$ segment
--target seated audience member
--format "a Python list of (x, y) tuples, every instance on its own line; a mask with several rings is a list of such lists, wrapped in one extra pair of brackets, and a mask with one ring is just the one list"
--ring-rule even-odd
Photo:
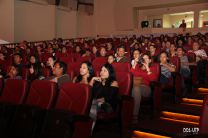
[(29, 58), (29, 61), (26, 67), (30, 68), (32, 64), (40, 64), (41, 66), (41, 64), (38, 59), (35, 55), (31, 55)]
[(158, 60), (158, 55), (156, 51), (157, 49), (155, 45), (150, 45), (149, 50), (149, 54), (151, 58), (152, 62), (157, 62)]
[(171, 42), (169, 41), (168, 40), (165, 44), (165, 49), (164, 49), (167, 53), (171, 52), (168, 50), (170, 50)]
[(44, 78), (42, 71), (42, 69), (40, 65), (41, 64), (35, 63), (33, 64), (31, 64), (29, 68), (29, 74), (28, 79), (29, 81), (38, 80), (43, 80)]
[(106, 64), (102, 66), (100, 73), (100, 77), (93, 77), (90, 82), (91, 87), (92, 85), (93, 101), (92, 106), (90, 112), (90, 116), (93, 118), (94, 122), (92, 127), (94, 127), (97, 115), (97, 112), (104, 112), (109, 113), (115, 111), (118, 103), (118, 90), (119, 92), (118, 86), (118, 82), (116, 81), (115, 72), (112, 65), (107, 63)]
[(188, 51), (191, 52), (195, 53), (196, 56), (197, 70), (198, 83), (202, 84), (205, 83), (206, 77), (206, 66), (208, 63), (208, 57), (206, 53), (202, 48), (201, 50), (198, 42), (194, 42), (193, 45), (193, 50)]
[(92, 49), (92, 57), (94, 58), (99, 56), (99, 54), (98, 50), (96, 46), (93, 46)]
[(89, 83), (94, 75), (94, 73), (93, 68), (91, 63), (86, 61), (87, 62), (84, 62), (82, 63), (80, 68), (80, 72), (78, 76), (74, 77), (73, 81), (74, 83), (78, 83), (89, 84)]
[(10, 66), (7, 74), (5, 78), (5, 80), (10, 79), (22, 79), (22, 77), (20, 73), (19, 67), (15, 65), (11, 65), (13, 66)]
[(2, 52), (0, 52), (0, 63), (4, 61), (5, 61), (5, 54)]
[(66, 47), (64, 45), (61, 49), (61, 56), (64, 57), (68, 56), (69, 55)]
[(49, 56), (46, 64), (46, 68), (50, 69), (50, 73), (52, 76), (53, 72), (53, 69), (56, 61), (56, 57), (52, 56), (50, 56), (50, 58)]
[(56, 62), (55, 63), (53, 69), (53, 76), (48, 78), (47, 80), (49, 80), (57, 83), (59, 88), (60, 88), (60, 87), (64, 82), (68, 82), (71, 81), (71, 80), (68, 74), (66, 74), (67, 69), (67, 65), (63, 62), (62, 61), (58, 61)]
[(84, 57), (91, 57), (91, 53), (90, 49), (86, 49), (81, 56)]
[(107, 56), (107, 52), (105, 47), (101, 47), (100, 50), (100, 57), (106, 57)]
[(15, 53), (17, 54), (14, 54), (13, 59), (13, 65), (18, 68), (20, 75), (22, 74), (22, 68), (24, 67), (22, 61), (22, 57), (19, 53)]
[(119, 62), (130, 62), (130, 59), (125, 56), (125, 51), (124, 47), (119, 47), (117, 51), (116, 61)]
[(185, 50), (182, 48), (184, 47), (178, 47), (177, 50), (177, 55), (180, 59), (180, 64), (181, 62), (180, 67), (180, 73), (182, 76), (186, 78), (190, 76), (190, 71), (189, 64), (190, 66), (188, 59), (188, 58), (185, 54), (184, 56)]
[(157, 81), (158, 79), (158, 74), (156, 71), (156, 66), (153, 66), (149, 55), (145, 54), (143, 54), (140, 58), (138, 62), (135, 62), (131, 69), (131, 73), (133, 74), (134, 78), (134, 82), (132, 91), (132, 95), (134, 99), (134, 103), (133, 119), (134, 123), (136, 123), (138, 118), (139, 111), (141, 99), (143, 97), (149, 97), (151, 96), (151, 92), (150, 83), (152, 81)]
[(138, 62), (141, 55), (141, 51), (138, 49), (137, 49), (133, 51), (133, 58), (131, 62), (131, 64), (132, 66), (136, 64), (136, 62)]
[(113, 47), (111, 43), (107, 43), (107, 55), (115, 54), (114, 53)]
[(111, 63), (115, 62), (115, 58), (114, 55), (110, 55), (107, 57), (107, 61), (109, 64), (113, 64)]
[(169, 52), (169, 56), (172, 57), (176, 56), (176, 48), (174, 44), (171, 44), (170, 47)]
[(176, 68), (174, 65), (169, 62), (168, 55), (166, 52), (161, 52), (160, 55), (160, 63), (161, 69), (160, 82), (163, 84), (165, 84), (169, 82), (169, 81), (172, 77), (171, 73), (174, 72), (175, 72)]
[(80, 46), (77, 45), (75, 48), (75, 53), (80, 54), (81, 54), (82, 50), (80, 47)]

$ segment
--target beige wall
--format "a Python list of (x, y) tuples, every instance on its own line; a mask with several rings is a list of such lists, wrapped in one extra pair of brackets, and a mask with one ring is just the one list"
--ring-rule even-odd
[(116, 0), (94, 0), (94, 18), (94, 33), (95, 35), (110, 34), (114, 32), (115, 30), (115, 15), (114, 17), (115, 9), (115, 4)]
[(55, 6), (45, 5), (44, 4), (42, 5), (29, 2), (19, 1), (16, 0), (15, 3), (15, 9), (14, 7), (15, 13), (15, 42), (16, 42), (24, 40), (31, 41), (43, 40), (47, 40), (51, 39), (55, 37)]
[(0, 23), (0, 39), (7, 40), (5, 41), (13, 42), (14, 38), (14, 0), (0, 0), (0, 20), (1, 18)]
[(93, 22), (94, 20), (93, 16), (87, 13), (83, 12), (79, 11), (81, 12), (77, 12), (78, 16), (77, 14), (77, 37), (86, 37), (90, 36), (89, 37), (94, 35), (94, 22)]
[(67, 38), (73, 38), (77, 36), (77, 12), (75, 11), (71, 11), (67, 10), (57, 9), (56, 12), (56, 37)]

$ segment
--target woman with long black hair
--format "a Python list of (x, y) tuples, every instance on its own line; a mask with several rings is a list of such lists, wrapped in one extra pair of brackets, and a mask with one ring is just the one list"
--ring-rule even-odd
[(86, 61), (87, 62), (83, 62), (80, 67), (80, 72), (78, 76), (74, 77), (73, 81), (74, 83), (78, 83), (89, 84), (89, 83), (94, 75), (94, 73), (92, 65), (90, 62)]

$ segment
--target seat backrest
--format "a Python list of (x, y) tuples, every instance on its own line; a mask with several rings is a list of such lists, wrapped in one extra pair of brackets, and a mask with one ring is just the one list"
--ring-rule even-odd
[(28, 97), (27, 96), (26, 104), (29, 105), (36, 106), (44, 109), (48, 109), (51, 108), (57, 95), (57, 84), (54, 82), (53, 82), (46, 80), (34, 80), (31, 85)]
[(2, 78), (0, 78), (0, 96), (2, 94), (4, 83), (4, 79)]
[(92, 64), (105, 64), (107, 62), (107, 58), (105, 57), (97, 57), (93, 60)]
[(29, 69), (25, 68), (23, 68), (22, 71), (22, 78), (26, 80), (28, 79), (29, 75)]
[(116, 79), (118, 83), (119, 87), (119, 94), (122, 95), (130, 95), (132, 86), (132, 77), (131, 73), (125, 72), (116, 72)]
[(208, 96), (206, 96), (203, 103), (203, 106), (200, 118), (199, 125), (199, 133), (202, 134), (208, 134)]
[(115, 71), (118, 72), (130, 72), (131, 65), (129, 64), (131, 63), (126, 62), (116, 62), (112, 63), (112, 65)]
[(74, 83), (69, 82), (65, 83), (61, 86), (60, 91), (56, 104), (55, 109), (59, 109), (67, 111), (69, 111), (76, 114), (83, 115), (89, 113), (89, 109), (91, 105), (91, 87), (88, 85), (78, 83)]
[(27, 95), (27, 92), (28, 84), (26, 80), (9, 79), (5, 82), (5, 83), (2, 95), (0, 98), (0, 101), (3, 102), (14, 104), (19, 104), (23, 103), (24, 100), (26, 95)]
[(50, 69), (48, 68), (43, 68), (43, 73), (44, 77), (48, 78), (50, 75)]
[(153, 63), (152, 66), (155, 66), (155, 70), (156, 68), (155, 73), (157, 73), (158, 82), (160, 78), (161, 68), (159, 63)]
[(72, 75), (77, 76), (78, 75), (80, 71), (80, 67), (81, 63), (79, 62), (70, 62), (72, 63), (68, 63), (67, 66), (67, 71), (68, 73), (72, 71), (73, 71), (74, 74)]
[(83, 62), (87, 61), (91, 62), (92, 58), (91, 60), (91, 57), (87, 57), (89, 56), (85, 57), (80, 57), (75, 60), (78, 62)]
[(67, 64), (71, 62), (74, 62), (74, 58), (72, 56), (68, 56), (66, 57), (60, 57), (60, 61), (62, 61)]
[(170, 58), (170, 62), (174, 65), (176, 66), (176, 72), (179, 72), (180, 70), (180, 59), (176, 56), (174, 56)]
[(189, 63), (190, 62), (196, 62), (196, 57), (195, 53), (189, 52), (186, 54), (188, 58)]

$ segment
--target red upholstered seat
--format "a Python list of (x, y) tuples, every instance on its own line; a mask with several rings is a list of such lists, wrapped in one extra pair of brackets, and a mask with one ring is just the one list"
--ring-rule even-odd
[(200, 134), (204, 134), (208, 135), (208, 97), (207, 95), (204, 99), (203, 107), (200, 118), (199, 127), (199, 132)]
[(89, 110), (91, 106), (91, 87), (88, 85), (83, 84), (75, 83), (68, 82), (63, 84), (60, 89), (60, 93), (56, 104), (55, 109), (67, 111), (65, 112), (71, 112), (74, 114), (79, 116), (78, 119), (74, 120), (73, 125), (74, 126), (73, 133), (73, 138), (80, 138), (84, 137), (86, 138), (90, 138), (91, 134), (92, 121), (90, 118), (86, 118), (83, 116), (88, 115), (89, 115)]
[(1, 95), (3, 90), (4, 80), (3, 78), (0, 78), (0, 95)]
[(118, 72), (130, 72), (131, 65), (129, 64), (131, 63), (126, 62), (122, 63), (118, 62), (119, 63), (115, 62), (111, 64), (113, 65), (115, 71)]
[(70, 62), (72, 63), (68, 63), (67, 66), (67, 70), (68, 74), (73, 71), (73, 75), (76, 76), (79, 74), (80, 70), (80, 68), (81, 62)]
[(57, 87), (56, 83), (50, 81), (44, 80), (34, 80), (31, 85), (29, 94), (27, 98), (26, 104), (29, 105), (36, 106), (44, 109), (48, 109), (52, 107), (54, 100), (57, 95)]
[(29, 69), (25, 68), (23, 68), (22, 71), (22, 78), (26, 80), (28, 79), (29, 75)]
[(122, 95), (130, 95), (132, 86), (132, 77), (130, 73), (126, 72), (116, 72), (116, 80), (118, 81), (119, 89), (119, 94)]
[(68, 56), (66, 57), (60, 57), (60, 61), (62, 61), (67, 64), (71, 62), (74, 62), (74, 58), (72, 56)]
[(91, 57), (87, 57), (89, 56), (85, 57), (80, 57), (75, 60), (78, 62), (82, 62), (87, 61), (91, 62), (92, 61)]
[(50, 69), (48, 68), (43, 68), (43, 73), (44, 77), (48, 78), (50, 75)]
[(180, 59), (176, 56), (174, 56), (170, 58), (170, 62), (174, 65), (175, 65), (176, 69), (176, 72), (179, 72), (180, 70)]
[(79, 115), (84, 115), (88, 113), (89, 111), (89, 107), (91, 103), (91, 90), (90, 86), (84, 84), (74, 83), (68, 82), (70, 83), (65, 83), (61, 86), (60, 91), (57, 102), (55, 108), (55, 109), (59, 109), (72, 112)]
[(0, 98), (0, 101), (3, 102), (7, 103), (16, 104), (16, 105), (19, 104), (23, 103), (23, 99), (24, 100), (27, 93), (27, 89), (28, 85), (26, 80), (20, 80), (12, 79), (8, 79), (5, 84), (2, 95)]
[(105, 57), (97, 57), (93, 60), (92, 64), (105, 64), (107, 62), (107, 58)]
[(116, 80), (118, 81), (119, 89), (119, 93), (121, 96), (120, 105), (119, 103), (118, 108), (115, 112), (111, 113), (99, 112), (97, 116), (97, 119), (100, 120), (117, 120), (120, 125), (121, 123), (121, 126), (119, 126), (121, 129), (121, 134), (124, 135), (125, 135), (127, 130), (129, 129), (131, 120), (132, 118), (133, 109), (134, 101), (133, 103), (133, 98), (129, 96), (131, 92), (132, 84), (132, 77), (130, 73), (126, 72), (116, 72)]

